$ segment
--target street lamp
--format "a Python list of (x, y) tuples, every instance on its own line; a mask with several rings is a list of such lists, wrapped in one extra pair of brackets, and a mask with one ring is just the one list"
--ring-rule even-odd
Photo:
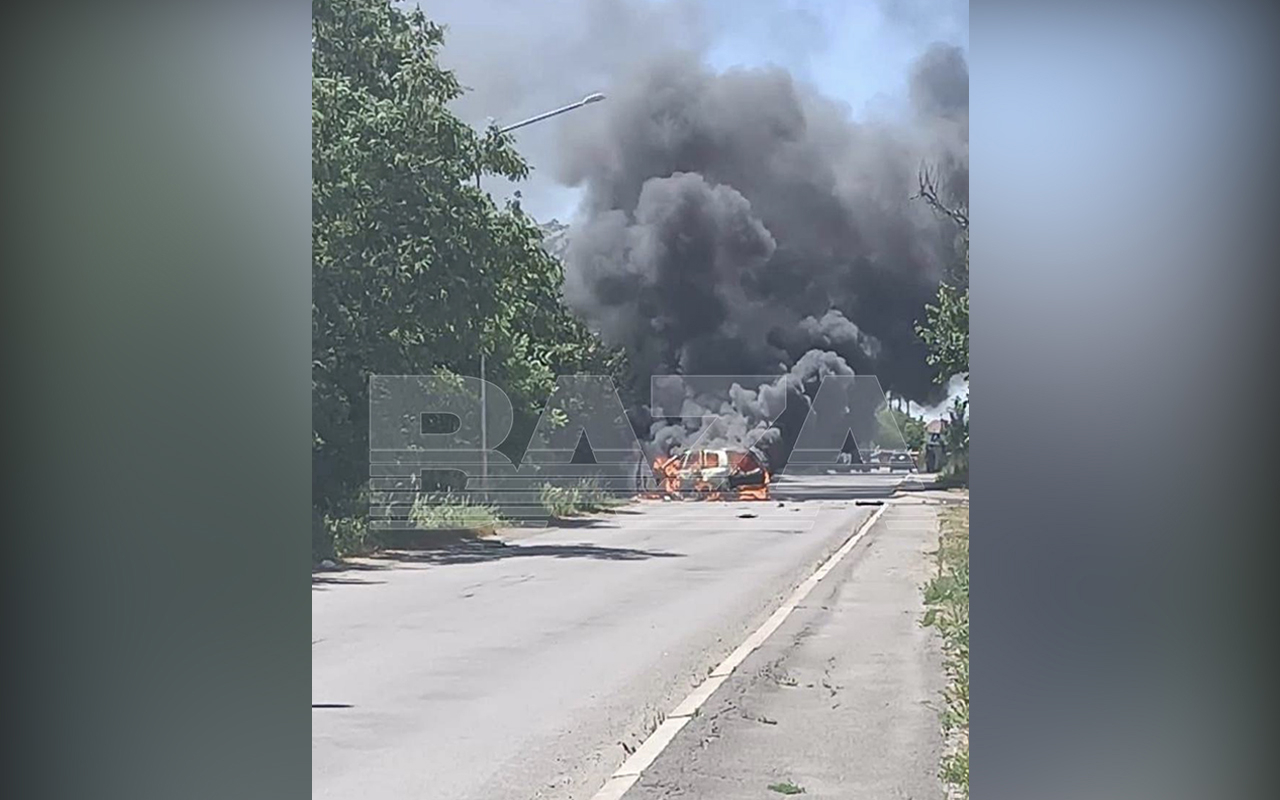
[(603, 100), (606, 96), (601, 93), (593, 93), (586, 96), (581, 100), (554, 110), (543, 113), (499, 129), (499, 133), (506, 133), (536, 122)]
[[(542, 113), (505, 127), (499, 128), (498, 133), (504, 134), (523, 127), (605, 99), (605, 95), (597, 92), (587, 95), (577, 102), (546, 112)], [(486, 361), (482, 343), (480, 358), (480, 375), (481, 383), (480, 392), (481, 410), (482, 482), (487, 485), (487, 430)], [(477, 164), (476, 181), (477, 190), (481, 188), (481, 171)]]
[[(550, 111), (539, 114), (516, 123), (498, 129), (498, 134), (504, 134), (526, 126), (549, 118), (605, 99), (605, 94), (596, 92), (588, 95), (576, 102)], [(476, 180), (477, 188), (480, 188), (481, 172), (477, 166)]]

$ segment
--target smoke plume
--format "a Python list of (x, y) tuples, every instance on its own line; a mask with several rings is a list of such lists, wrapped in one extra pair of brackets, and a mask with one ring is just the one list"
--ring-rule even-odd
[[(518, 145), (534, 167), (533, 180), (516, 188), (486, 183), (486, 189), (506, 196), (519, 187), (530, 209), (554, 209), (581, 196), (579, 211), (555, 247), (567, 266), (564, 295), (570, 307), (611, 343), (625, 347), (642, 385), (655, 373), (778, 375), (763, 386), (740, 386), (740, 395), (690, 396), (684, 412), (736, 410), (740, 418), (724, 436), (777, 438), (802, 420), (819, 373), (876, 375), (885, 389), (928, 406), (942, 399), (914, 329), (955, 254), (954, 230), (913, 197), (921, 164), (936, 165), (953, 200), (968, 200), (968, 73), (962, 49), (947, 45), (923, 46), (929, 39), (968, 40), (965, 3), (876, 0), (799, 14), (794, 5), (768, 0), (667, 0), (565, 0), (551, 16), (534, 4), (506, 3), (500, 13), (463, 0), (437, 0), (425, 12), (449, 26), (442, 60), (472, 90), (456, 104), (462, 117), (480, 126), (490, 115), (505, 124), (602, 90), (608, 101), (517, 132)], [(850, 109), (803, 83), (816, 60), (848, 46), (850, 35), (861, 45), (850, 63), (873, 66), (900, 62), (903, 46), (921, 53), (904, 75), (906, 112), (882, 120), (854, 122)], [(788, 67), (714, 71), (705, 62), (727, 36)], [(652, 433), (675, 447), (705, 431), (646, 417), (639, 415)], [(750, 407), (783, 391), (788, 408), (774, 433), (762, 427), (766, 409)]]
[[(955, 254), (955, 231), (914, 196), (922, 164), (938, 167), (952, 200), (967, 201), (968, 75), (961, 51), (938, 45), (919, 58), (909, 77), (913, 118), (901, 124), (856, 124), (841, 105), (822, 97), (779, 69), (710, 71), (695, 56), (675, 55), (654, 60), (615, 87), (596, 121), (564, 131), (561, 180), (587, 189), (581, 216), (567, 233), (565, 300), (608, 341), (626, 349), (638, 374), (779, 374), (794, 390), (820, 363), (839, 372), (876, 375), (885, 389), (927, 405), (942, 398), (914, 328)], [(664, 441), (674, 438), (673, 426), (658, 424), (653, 433)], [(758, 423), (745, 415), (741, 427), (753, 430)]]

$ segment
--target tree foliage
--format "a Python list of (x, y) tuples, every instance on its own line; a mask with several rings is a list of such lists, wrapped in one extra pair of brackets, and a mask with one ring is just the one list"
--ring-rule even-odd
[[(917, 332), (929, 348), (928, 363), (937, 369), (936, 382), (946, 384), (954, 377), (969, 378), (969, 220), (967, 204), (957, 200), (945, 201), (930, 170), (921, 170), (919, 177), (919, 195), (938, 213), (953, 222), (957, 229), (957, 249), (960, 257), (947, 279), (940, 284), (936, 302), (926, 306), (926, 321), (917, 325)], [(947, 463), (944, 469), (946, 481), (967, 486), (969, 435), (968, 400), (957, 398), (950, 412), (945, 445)]]
[(927, 439), (926, 424), (923, 419), (918, 418), (898, 409), (892, 409), (892, 413), (908, 449), (913, 450), (919, 450), (923, 448)]
[(956, 375), (967, 379), (969, 374), (969, 292), (967, 286), (963, 288), (944, 283), (939, 288), (936, 302), (926, 306), (926, 322), (917, 329), (929, 349), (928, 363), (938, 370), (935, 380), (944, 384)]
[(949, 412), (948, 422), (944, 430), (944, 447), (947, 454), (947, 462), (943, 471), (943, 482), (966, 486), (968, 481), (969, 420), (968, 411), (969, 402), (967, 398), (955, 398)]
[(923, 199), (937, 212), (954, 223), (957, 229), (957, 249), (960, 257), (947, 279), (940, 284), (936, 302), (926, 306), (926, 321), (917, 325), (917, 332), (929, 348), (928, 363), (937, 369), (936, 382), (945, 384), (956, 375), (967, 379), (969, 375), (969, 218), (966, 204), (956, 201), (948, 202), (942, 198), (935, 180), (930, 171), (922, 170), (919, 177), (920, 191), (918, 196)]
[(513, 441), (530, 428), (558, 373), (615, 369), (614, 357), (561, 305), (559, 294), (563, 278), (561, 264), (542, 248), (542, 232), (515, 202), (499, 208), (478, 186), (478, 174), (487, 173), (520, 180), (530, 169), (496, 128), (478, 134), (449, 111), (448, 104), (464, 92), (457, 78), (436, 62), (445, 32), (417, 10), (405, 13), (384, 0), (317, 0), (313, 7), (313, 490), (317, 519), (357, 513), (360, 490), (368, 481), (368, 382), (371, 374), (478, 374), (478, 356), (486, 354), (489, 379), (502, 386), (516, 406), (517, 421)]

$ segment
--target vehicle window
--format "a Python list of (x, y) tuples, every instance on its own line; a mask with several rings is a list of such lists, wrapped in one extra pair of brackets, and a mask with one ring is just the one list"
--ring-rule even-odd
[(704, 454), (703, 467), (710, 468), (714, 468), (720, 465), (719, 453), (708, 452)]

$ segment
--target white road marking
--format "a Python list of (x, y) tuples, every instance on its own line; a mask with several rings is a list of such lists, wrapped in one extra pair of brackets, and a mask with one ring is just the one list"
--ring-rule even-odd
[(858, 529), (853, 535), (808, 578), (799, 585), (783, 605), (779, 608), (737, 648), (667, 716), (665, 720), (613, 774), (590, 800), (620, 800), (639, 779), (644, 769), (648, 768), (716, 690), (746, 658), (783, 624), (792, 611), (805, 599), (812, 590), (859, 542), (879, 519), (893, 501), (885, 501)]

